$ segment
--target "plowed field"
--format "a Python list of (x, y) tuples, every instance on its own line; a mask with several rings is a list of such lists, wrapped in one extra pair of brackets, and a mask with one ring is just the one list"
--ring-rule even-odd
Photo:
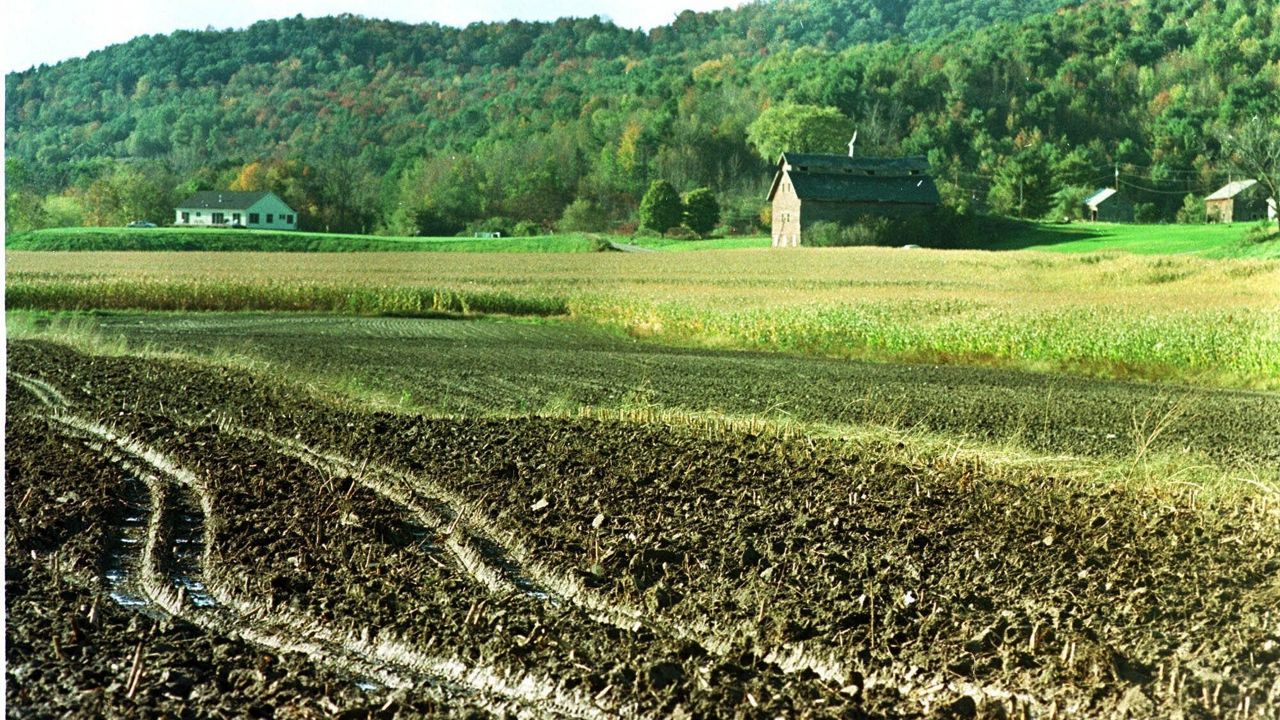
[(1206, 511), (1047, 477), (993, 479), (962, 463), (921, 466), (856, 454), (837, 441), (744, 434), (716, 437), (658, 425), (560, 419), (441, 419), (340, 407), (272, 379), (204, 364), (88, 355), (54, 344), (25, 341), (10, 344), (6, 441), (7, 697), (13, 716), (398, 716), (491, 714), (536, 717), (1168, 717), (1280, 717), (1280, 538), (1276, 506), (1264, 497)]

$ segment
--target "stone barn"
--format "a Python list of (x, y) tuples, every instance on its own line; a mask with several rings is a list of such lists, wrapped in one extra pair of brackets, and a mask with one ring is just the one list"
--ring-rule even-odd
[(819, 222), (853, 224), (866, 215), (900, 219), (928, 214), (939, 206), (940, 198), (926, 159), (921, 157), (883, 158), (789, 153), (780, 156), (778, 168), (767, 198), (772, 203), (772, 243), (774, 247), (792, 247), (802, 245), (804, 230)]
[(1231, 182), (1206, 198), (1206, 221), (1212, 223), (1251, 222), (1269, 218), (1269, 201), (1262, 186), (1252, 179)]

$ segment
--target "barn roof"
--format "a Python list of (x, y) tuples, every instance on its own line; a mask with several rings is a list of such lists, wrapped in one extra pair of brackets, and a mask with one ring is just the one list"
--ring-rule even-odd
[(1234, 198), (1235, 196), (1257, 184), (1257, 180), (1247, 179), (1232, 182), (1226, 185), (1207, 197), (1206, 200), (1225, 200)]
[(1118, 191), (1114, 188), (1105, 188), (1097, 192), (1085, 200), (1085, 205), (1089, 207), (1095, 207), (1101, 204), (1116, 195)]
[(938, 191), (930, 175), (928, 161), (922, 157), (880, 158), (784, 153), (779, 160), (779, 170), (767, 198), (772, 201), (785, 169), (800, 200), (838, 202), (927, 204), (935, 205), (941, 202)]
[(269, 192), (204, 191), (194, 194), (179, 204), (177, 208), (189, 208), (227, 210), (246, 210), (267, 196), (275, 196)]

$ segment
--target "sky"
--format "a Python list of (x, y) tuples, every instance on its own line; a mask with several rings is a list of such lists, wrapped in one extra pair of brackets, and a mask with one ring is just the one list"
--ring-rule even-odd
[(296, 16), (317, 17), (344, 13), (416, 23), (431, 22), (462, 27), (475, 21), (552, 20), (560, 17), (601, 15), (624, 27), (646, 29), (671, 22), (677, 13), (686, 9), (705, 11), (739, 4), (737, 0), (503, 0), (252, 0), (218, 0), (214, 2), (182, 2), (166, 0), (122, 0), (116, 3), (85, 0), (6, 0), (3, 4), (4, 48), (4, 72), (21, 71), (42, 63), (52, 64), (148, 34), (166, 34), (180, 29), (243, 28), (259, 20)]

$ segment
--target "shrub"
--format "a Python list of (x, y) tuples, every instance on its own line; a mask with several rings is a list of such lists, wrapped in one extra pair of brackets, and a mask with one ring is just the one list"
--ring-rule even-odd
[(952, 248), (965, 246), (975, 233), (973, 218), (945, 206), (923, 215), (906, 218), (889, 218), (867, 214), (850, 223), (819, 222), (804, 230), (802, 244), (817, 247), (882, 246), (896, 246), (912, 244), (936, 248)]
[(841, 245), (843, 230), (841, 226), (833, 222), (822, 221), (814, 224), (803, 231), (803, 244), (816, 247), (833, 247)]
[(1270, 221), (1265, 221), (1251, 227), (1243, 237), (1242, 244), (1246, 245), (1250, 245), (1262, 243), (1274, 240), (1280, 240), (1280, 233), (1277, 233), (1275, 225)]
[(515, 224), (512, 229), (512, 236), (517, 237), (534, 237), (544, 234), (543, 229), (537, 222), (526, 220)]
[(1136, 222), (1147, 224), (1159, 222), (1161, 218), (1159, 210), (1154, 203), (1137, 203), (1134, 207), (1134, 217)]
[(606, 213), (592, 199), (580, 198), (575, 200), (566, 206), (557, 225), (562, 232), (601, 232), (607, 229), (608, 221)]
[(700, 234), (685, 226), (677, 226), (671, 228), (664, 234), (666, 238), (685, 240), (696, 240), (700, 238)]
[(437, 211), (423, 208), (415, 213), (413, 223), (417, 235), (427, 237), (444, 237), (456, 235), (464, 229), (462, 225), (447, 218)]

